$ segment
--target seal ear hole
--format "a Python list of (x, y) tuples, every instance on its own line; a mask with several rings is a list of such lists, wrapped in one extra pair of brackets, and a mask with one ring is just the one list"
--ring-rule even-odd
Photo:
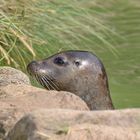
[(74, 61), (74, 64), (77, 66), (81, 65), (81, 62), (79, 60), (75, 60), (77, 61)]

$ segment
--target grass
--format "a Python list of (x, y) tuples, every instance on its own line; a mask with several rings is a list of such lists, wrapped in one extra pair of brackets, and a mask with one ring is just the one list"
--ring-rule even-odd
[[(0, 6), (1, 7), (0, 14), (0, 37), (1, 35), (0, 42), (0, 51), (1, 51), (0, 55), (0, 59), (1, 65), (6, 65), (4, 64), (11, 65), (12, 65), (18, 68), (20, 68), (20, 64), (21, 65), (25, 68), (26, 64), (24, 60), (23, 51), (23, 45), (34, 57), (35, 55), (35, 53), (33, 49), (31, 44), (29, 43), (30, 39), (28, 35), (24, 33), (23, 26), (24, 25), (22, 25), (24, 21), (23, 18), (22, 11), (19, 12), (18, 9), (19, 7), (17, 2), (17, 6), (18, 7), (14, 6), (15, 2), (14, 0), (11, 0), (11, 4), (7, 1), (1, 1)], [(20, 46), (20, 47), (18, 46), (19, 44)], [(21, 62), (23, 63), (20, 63)]]
[(2, 4), (0, 3), (1, 10), (0, 11), (0, 52), (0, 65), (9, 65), (25, 71), (27, 63), (34, 59), (41, 59), (47, 57), (52, 54), (62, 50), (73, 49), (79, 49), (92, 51), (101, 58), (106, 67), (109, 79), (111, 94), (116, 108), (136, 107), (140, 107), (140, 89), (139, 85), (140, 81), (140, 67), (139, 63), (140, 43), (140, 2), (137, 0), (119, 0), (115, 1), (111, 0), (83, 0), (79, 1), (73, 0), (62, 1), (39, 0), (41, 1), (33, 0), (29, 1), (25, 0), (10, 0), (11, 2), (4, 0)]
[(114, 7), (110, 8), (114, 10), (110, 10), (112, 11), (116, 11), (116, 15), (109, 18), (110, 20), (108, 21), (120, 35), (124, 37), (124, 39), (120, 40), (116, 39), (117, 43), (118, 42), (115, 46), (119, 52), (119, 54), (118, 58), (115, 58), (111, 55), (108, 56), (108, 52), (101, 52), (101, 56), (105, 62), (108, 71), (110, 84), (111, 91), (114, 103), (115, 103), (116, 107), (117, 108), (136, 107), (140, 107), (140, 89), (139, 85), (140, 81), (140, 69), (139, 60), (140, 47), (139, 49), (140, 42), (139, 38), (140, 34), (140, 6), (134, 2), (130, 1), (126, 1), (114, 2)]

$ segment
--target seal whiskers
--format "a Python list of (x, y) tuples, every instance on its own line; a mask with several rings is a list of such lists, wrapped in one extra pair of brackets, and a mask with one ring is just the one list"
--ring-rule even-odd
[(54, 83), (51, 79), (55, 79), (52, 77), (53, 78), (49, 78), (49, 76), (45, 75), (42, 74), (42, 75), (35, 74), (33, 77), (39, 82), (37, 83), (41, 83), (42, 86), (46, 86), (46, 88), (50, 90), (51, 89), (55, 90), (59, 90), (58, 86), (56, 86), (58, 85)]
[(46, 86), (48, 90), (49, 89), (50, 90), (49, 86), (48, 85), (47, 83), (46, 85), (41, 75), (39, 78), (39, 75), (36, 74), (35, 76), (37, 81), (38, 81), (38, 84), (39, 82), (42, 86)]
[(59, 90), (59, 86), (57, 85), (58, 84), (52, 81), (55, 80), (52, 76), (46, 76), (48, 77), (44, 77), (49, 80), (50, 84), (53, 84), (51, 85), (55, 87), (54, 88), (55, 90)]
[(52, 83), (49, 81), (51, 81), (47, 76), (47, 79), (44, 75), (43, 78), (42, 78), (45, 85), (49, 84), (47, 85), (52, 88), (54, 90), (56, 90)]

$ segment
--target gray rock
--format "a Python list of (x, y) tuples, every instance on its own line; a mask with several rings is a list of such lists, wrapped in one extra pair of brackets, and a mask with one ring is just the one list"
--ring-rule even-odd
[(38, 110), (27, 115), (22, 118), (7, 135), (6, 140), (61, 140), (139, 140), (140, 138), (140, 109), (132, 109), (112, 111), (80, 111), (56, 109), (48, 110), (44, 109), (42, 110)]
[(34, 110), (41, 109), (61, 108), (69, 109), (84, 110), (88, 110), (88, 108), (85, 102), (81, 100), (78, 96), (76, 96), (71, 93), (60, 91), (62, 92), (54, 91), (49, 91), (31, 86), (22, 84), (14, 85), (16, 84), (8, 84), (10, 85), (0, 87), (0, 138), (4, 136), (14, 125), (22, 116)]
[(4, 86), (12, 83), (13, 84), (25, 84), (30, 85), (30, 81), (27, 75), (20, 71), (14, 68), (6, 66), (0, 66), (0, 86)]

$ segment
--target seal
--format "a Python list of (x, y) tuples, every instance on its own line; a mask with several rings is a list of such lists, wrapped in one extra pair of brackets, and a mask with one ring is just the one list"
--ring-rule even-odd
[(49, 90), (55, 90), (62, 91), (60, 90), (71, 92), (82, 98), (87, 104), (88, 106), (91, 110), (99, 110), (114, 109), (110, 95), (110, 94), (107, 75), (103, 64), (99, 58), (95, 55), (92, 53), (87, 51), (69, 50), (70, 51), (66, 51), (58, 53), (53, 55), (48, 58), (38, 61), (33, 61), (27, 65), (27, 70), (31, 76), (35, 77), (36, 80), (43, 86)]

